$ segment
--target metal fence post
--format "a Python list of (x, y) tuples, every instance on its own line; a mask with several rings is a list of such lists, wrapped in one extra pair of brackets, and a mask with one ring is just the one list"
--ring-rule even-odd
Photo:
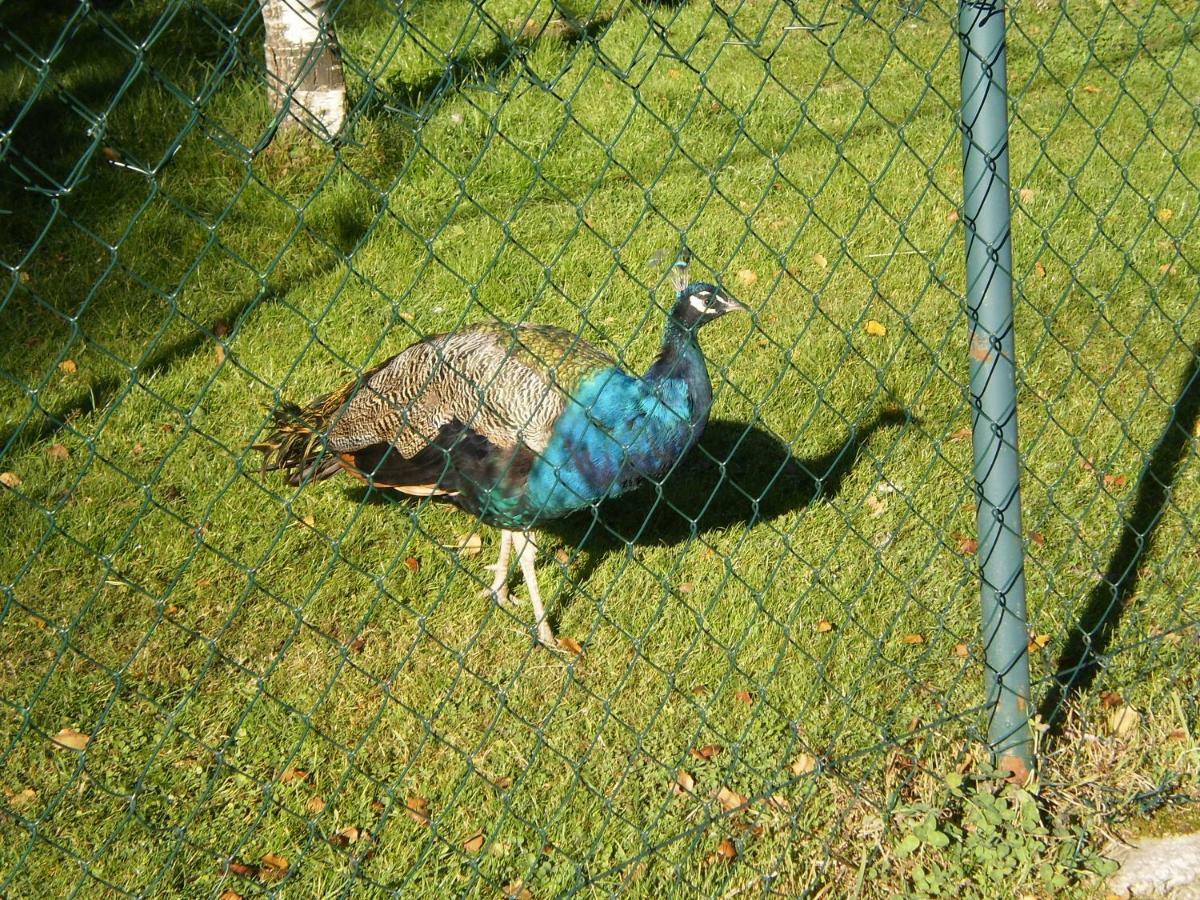
[(982, 634), (985, 653), (985, 687), (989, 714), (988, 737), (996, 765), (1021, 778), (1033, 769), (1029, 711), (1030, 683), (1018, 463), (1011, 265), (1012, 261), (1004, 8), (1002, 0), (960, 0), (958, 24), (960, 43), (961, 107), (968, 318), (970, 325), (970, 381), (977, 508), (978, 548), (982, 587)]

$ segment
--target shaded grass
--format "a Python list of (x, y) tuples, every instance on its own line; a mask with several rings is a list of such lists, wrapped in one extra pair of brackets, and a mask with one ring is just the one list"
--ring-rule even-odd
[[(977, 582), (960, 540), (973, 529), (958, 224), (957, 49), (944, 8), (914, 18), (880, 5), (875, 23), (842, 11), (817, 35), (789, 31), (786, 8), (745, 3), (727, 24), (704, 5), (576, 10), (588, 37), (524, 26), (560, 15), (547, 6), (417, 4), (402, 21), (368, 3), (346, 3), (338, 17), (355, 106), (350, 140), (337, 149), (281, 140), (256, 153), (268, 123), (251, 6), (117, 6), (80, 19), (39, 86), (24, 50), (0, 68), (12, 138), (0, 187), (7, 283), (0, 313), (0, 448), (21, 487), (2, 492), (1, 867), (7, 890), (208, 892), (263, 887), (226, 868), (281, 853), (300, 894), (337, 893), (354, 877), (367, 890), (487, 893), (524, 881), (537, 896), (579, 890), (717, 894), (761, 882), (779, 891), (912, 888), (912, 863), (893, 852), (915, 802), (946, 810), (945, 775), (978, 764)], [(1052, 16), (1033, 6), (1015, 10), (1010, 49), (1013, 118), (1014, 222), (1023, 438), (1031, 632), (1049, 636), (1033, 665), (1044, 687), (1122, 538), (1143, 467), (1193, 360), (1198, 156), (1192, 101), (1200, 91), (1193, 15), (1159, 2)], [(655, 351), (664, 293), (657, 257), (685, 234), (699, 261), (760, 311), (757, 328), (728, 320), (704, 333), (721, 417), (678, 479), (551, 533), (542, 568), (559, 630), (586, 646), (582, 659), (552, 659), (531, 645), (528, 610), (504, 611), (477, 596), (495, 536), (477, 559), (452, 552), (472, 523), (437, 505), (385, 503), (347, 484), (292, 491), (259, 475), (251, 446), (280, 398), (307, 399), (420, 336), (493, 315), (563, 324), (641, 369)], [(1044, 771), (1048, 811), (1085, 842), (1101, 811), (1162, 785), (1164, 795), (1194, 791), (1197, 455), (1189, 443), (1094, 685)], [(67, 3), (41, 18), (4, 10), (3, 35), (47, 55), (63, 32)], [(1102, 690), (1142, 712), (1134, 734), (1111, 730)], [(94, 736), (86, 755), (52, 749), (47, 738), (67, 725)], [(731, 817), (710, 794), (723, 785), (751, 800)], [(106, 164), (102, 147), (158, 174), (152, 178)], [(114, 30), (148, 42), (141, 70)], [(429, 828), (404, 812), (414, 796), (429, 799)], [(372, 836), (342, 848), (328, 839), (351, 825)], [(696, 777), (695, 797), (672, 792), (680, 768)], [(735, 842), (736, 865), (714, 855), (724, 837)], [(801, 753), (820, 761), (815, 772), (791, 771)], [(688, 752), (711, 743), (724, 751), (703, 761)], [(1086, 852), (1069, 880), (1087, 884)]]

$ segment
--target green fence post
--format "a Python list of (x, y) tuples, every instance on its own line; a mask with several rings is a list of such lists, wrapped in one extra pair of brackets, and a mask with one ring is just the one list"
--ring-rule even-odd
[(1018, 464), (1013, 320), (1005, 30), (1003, 0), (960, 0), (958, 26), (960, 42), (961, 116), (968, 317), (970, 325), (970, 386), (973, 404), (973, 443), (977, 506), (978, 546), (982, 588), (982, 634), (985, 653), (985, 688), (989, 715), (988, 736), (995, 764), (1021, 778), (1033, 769), (1029, 712), (1030, 684)]

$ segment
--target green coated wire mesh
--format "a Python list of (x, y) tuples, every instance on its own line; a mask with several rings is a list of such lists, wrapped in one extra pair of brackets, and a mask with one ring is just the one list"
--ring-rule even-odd
[[(1094, 829), (1112, 811), (1149, 810), (1195, 795), (1198, 646), (1200, 147), (1200, 9), (1185, 0), (1013, 5), (1008, 32), (1018, 382), (1032, 667), (1042, 768), (1034, 819), (1007, 818), (980, 798), (1002, 795), (987, 771), (969, 425), (955, 10), (951, 4), (877, 2), (597, 3), (329, 0), (346, 83), (345, 122), (332, 142), (287, 129), (272, 111), (258, 2), (8, 0), (0, 11), (0, 699), (0, 893), (15, 896), (416, 894), (931, 893), (997, 872), (977, 843), (989, 833), (1038, 852), (1007, 857), (1006, 883), (1064, 890), (1100, 872)], [(564, 652), (536, 648), (528, 606), (507, 610), (480, 595), (498, 534), (445, 505), (396, 501), (344, 479), (290, 488), (253, 451), (282, 402), (307, 402), (423, 337), (489, 319), (562, 325), (639, 372), (652, 360), (670, 294), (667, 268), (685, 240), (697, 271), (756, 309), (755, 321), (722, 319), (701, 338), (715, 385), (714, 416), (700, 444), (668, 480), (542, 531), (541, 582)]]

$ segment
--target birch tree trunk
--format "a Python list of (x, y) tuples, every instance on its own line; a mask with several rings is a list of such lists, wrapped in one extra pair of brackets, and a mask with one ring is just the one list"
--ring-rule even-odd
[(304, 127), (325, 140), (331, 140), (341, 129), (345, 113), (345, 86), (338, 48), (332, 25), (328, 20), (325, 0), (259, 0), (265, 28), (265, 56), (271, 105), (274, 112), (287, 111), (280, 127), (287, 128)]

